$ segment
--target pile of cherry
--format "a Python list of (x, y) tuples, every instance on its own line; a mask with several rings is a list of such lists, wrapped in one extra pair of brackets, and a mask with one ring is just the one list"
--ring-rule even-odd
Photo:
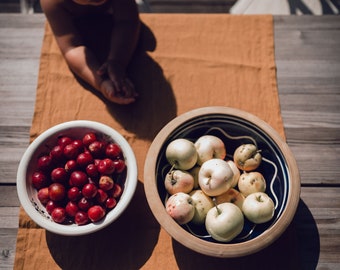
[(37, 196), (39, 200), (45, 207), (47, 212), (55, 222), (65, 224), (72, 224), (83, 225), (103, 219), (109, 211), (115, 207), (122, 193), (126, 175), (126, 166), (124, 157), (120, 146), (116, 143), (107, 139), (101, 134), (90, 132), (79, 138), (74, 138), (67, 136), (59, 136), (55, 145), (51, 146), (47, 153), (40, 154), (36, 162), (36, 168), (31, 177), (32, 186), (38, 191)]

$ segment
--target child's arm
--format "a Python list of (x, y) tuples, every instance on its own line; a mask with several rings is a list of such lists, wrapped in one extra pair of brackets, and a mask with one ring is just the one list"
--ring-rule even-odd
[(109, 79), (103, 80), (102, 75), (97, 72), (100, 67), (97, 59), (93, 53), (86, 47), (84, 45), (81, 37), (73, 23), (71, 14), (62, 7), (63, 0), (41, 0), (41, 6), (46, 16), (54, 34), (58, 45), (67, 63), (72, 71), (96, 89), (100, 91), (108, 100), (121, 104), (127, 104), (132, 102), (136, 99), (133, 97), (124, 97), (117, 95), (113, 83)]
[(103, 74), (106, 73), (113, 82), (118, 91), (122, 91), (122, 94), (128, 96), (137, 96), (133, 86), (130, 81), (126, 77), (126, 69), (135, 50), (138, 41), (140, 28), (140, 23), (138, 9), (135, 0), (115, 0), (113, 3), (113, 30), (111, 36), (111, 45), (108, 58), (105, 64), (100, 67), (99, 74)]

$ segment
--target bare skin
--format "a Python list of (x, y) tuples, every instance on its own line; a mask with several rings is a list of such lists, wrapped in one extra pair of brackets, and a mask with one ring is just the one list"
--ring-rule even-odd
[[(54, 34), (58, 45), (67, 63), (72, 71), (102, 94), (109, 101), (120, 104), (129, 104), (135, 101), (138, 95), (133, 85), (126, 75), (126, 69), (135, 50), (138, 39), (140, 28), (140, 23), (137, 6), (134, 0), (40, 0), (41, 6), (44, 12)], [(113, 29), (111, 35), (111, 41), (109, 54), (107, 59), (104, 63), (100, 63), (94, 52), (84, 44), (82, 37), (73, 21), (74, 17), (81, 16), (92, 15), (93, 14), (108, 14), (112, 15), (112, 19)]]

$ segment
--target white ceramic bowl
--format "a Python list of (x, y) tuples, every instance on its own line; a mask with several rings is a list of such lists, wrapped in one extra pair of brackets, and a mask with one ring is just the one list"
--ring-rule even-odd
[[(137, 184), (137, 165), (135, 156), (130, 146), (123, 136), (111, 127), (98, 122), (82, 120), (76, 120), (59, 124), (45, 131), (32, 142), (24, 153), (19, 165), (17, 173), (17, 191), (20, 202), (26, 212), (30, 217), (34, 221), (40, 226), (53, 233), (64, 235), (82, 235), (91, 233), (99, 230), (107, 226), (113, 222), (122, 214), (129, 204), (135, 192)], [(41, 204), (37, 197), (37, 191), (31, 184), (31, 175), (35, 168), (38, 156), (42, 153), (48, 151), (49, 147), (56, 144), (58, 136), (63, 135), (67, 135), (75, 138), (79, 138), (91, 131), (96, 132), (108, 137), (120, 145), (126, 162), (127, 169), (126, 178), (122, 194), (115, 208), (108, 212), (104, 219), (98, 222), (79, 226), (75, 224), (69, 225), (60, 224), (53, 222), (50, 216), (46, 211), (45, 207)]]
[[(176, 241), (197, 252), (211, 256), (227, 258), (245, 256), (256, 252), (273, 243), (286, 229), (294, 217), (300, 199), (300, 178), (296, 162), (288, 146), (276, 131), (265, 122), (253, 115), (236, 109), (224, 107), (208, 107), (194, 110), (179, 116), (167, 124), (158, 134), (152, 143), (147, 155), (144, 171), (144, 183), (147, 200), (154, 215), (160, 224)], [(165, 206), (167, 195), (164, 185), (165, 175), (171, 167), (168, 163), (165, 156), (165, 149), (172, 140), (179, 138), (184, 138), (194, 141), (204, 134), (216, 135), (223, 140), (226, 146), (228, 160), (232, 159), (232, 155), (237, 147), (243, 143), (251, 143), (255, 140), (263, 156), (263, 161), (258, 169), (265, 177), (267, 184), (266, 193), (273, 199), (275, 206), (275, 213), (273, 219), (265, 224), (255, 225), (246, 220), (242, 233), (229, 243), (216, 242), (205, 230), (204, 225), (198, 228), (192, 225), (180, 225), (166, 213)]]

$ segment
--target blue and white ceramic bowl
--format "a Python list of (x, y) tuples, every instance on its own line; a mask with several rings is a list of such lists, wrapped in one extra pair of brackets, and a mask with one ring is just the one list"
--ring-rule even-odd
[[(225, 107), (207, 107), (194, 110), (179, 116), (167, 124), (157, 135), (148, 152), (144, 170), (144, 179), (146, 195), (153, 214), (164, 229), (176, 240), (188, 248), (206, 255), (220, 257), (237, 257), (247, 255), (259, 251), (274, 242), (286, 229), (294, 217), (300, 197), (300, 178), (296, 162), (288, 146), (277, 132), (265, 122), (253, 115), (243, 111)], [(236, 148), (241, 144), (250, 143), (256, 144), (260, 150), (263, 158), (260, 167), (256, 170), (261, 172), (266, 180), (267, 188), (266, 192), (272, 199), (275, 205), (275, 213), (273, 219), (266, 223), (256, 225), (245, 219), (244, 229), (234, 240), (228, 243), (220, 243), (212, 239), (203, 226), (198, 227), (193, 225), (179, 225), (166, 213), (164, 205), (167, 195), (164, 185), (165, 174), (169, 171), (170, 167), (165, 156), (166, 147), (171, 141), (177, 138), (186, 138), (193, 141), (206, 134), (215, 135), (223, 140), (227, 149), (227, 159), (231, 159)]]

